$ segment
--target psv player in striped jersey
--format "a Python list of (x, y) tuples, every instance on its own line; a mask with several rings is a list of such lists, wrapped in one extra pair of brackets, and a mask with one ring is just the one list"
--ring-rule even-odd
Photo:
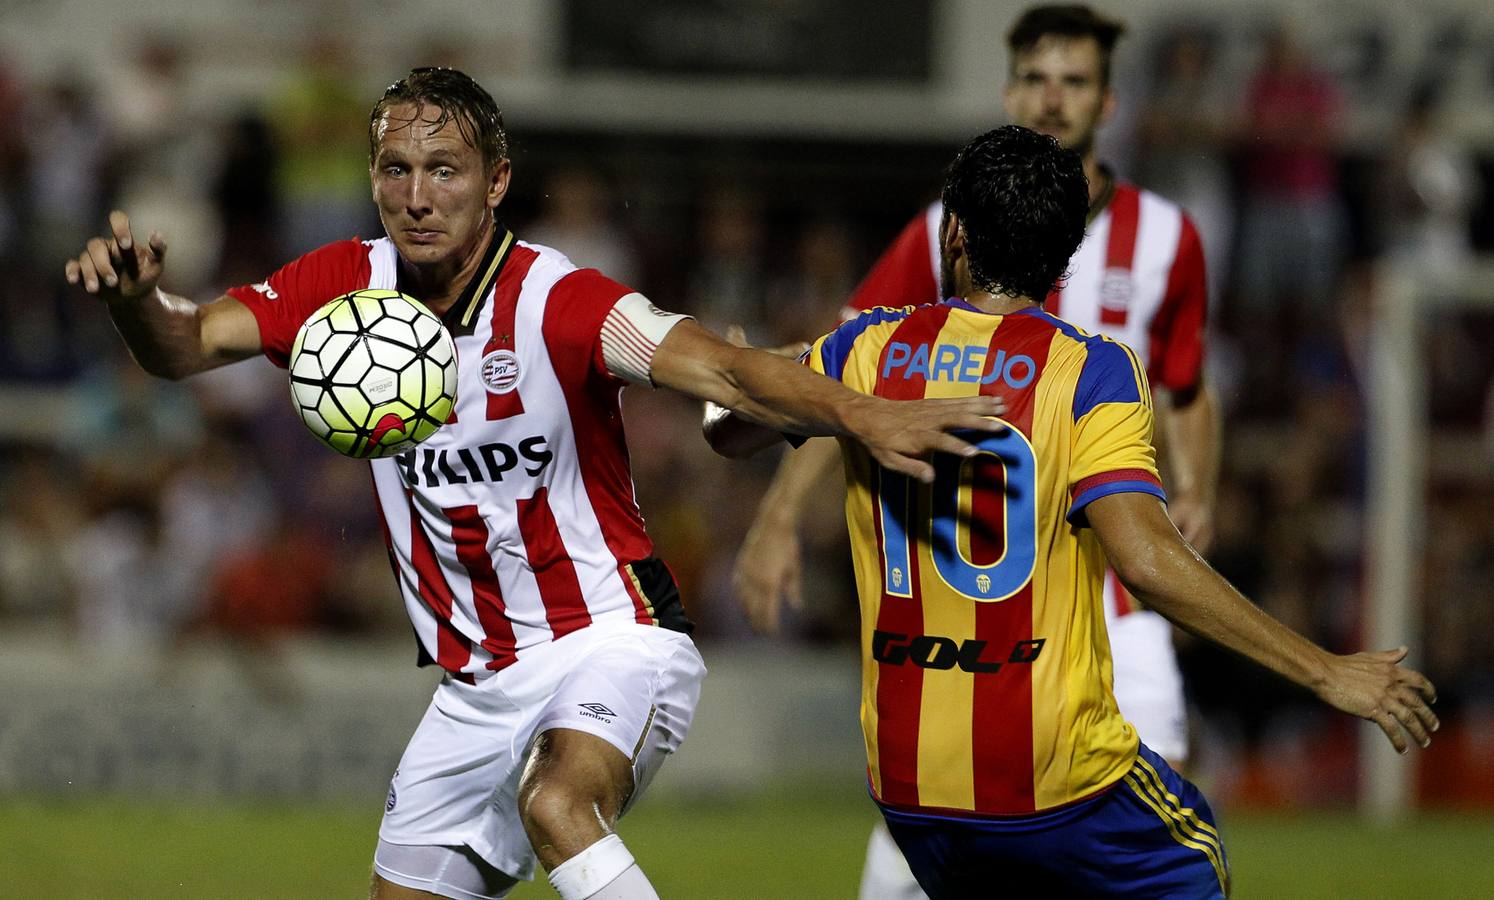
[[(1123, 27), (1082, 5), (1030, 7), (1013, 25), (1007, 38), (1012, 70), (1002, 99), (1011, 122), (1052, 136), (1081, 155), (1090, 188), (1086, 235), (1069, 264), (1066, 279), (1045, 298), (1045, 310), (1084, 328), (1119, 340), (1134, 349), (1157, 393), (1156, 413), (1163, 439), (1171, 515), (1186, 539), (1203, 554), (1212, 542), (1214, 497), (1218, 474), (1219, 424), (1215, 401), (1202, 375), (1207, 293), (1204, 257), (1195, 227), (1178, 205), (1120, 179), (1098, 159), (1095, 134), (1115, 108), (1115, 97), (1110, 85), (1110, 56)], [(1167, 621), (1136, 604), (1112, 571), (1106, 578), (1104, 607), (1115, 667), (1115, 693), (1122, 712), (1155, 751), (1181, 771), (1189, 752), (1183, 684)], [(781, 596), (798, 604), (797, 520), (809, 497), (829, 475), (835, 455), (829, 441), (813, 443), (785, 459), (738, 557), (734, 575), (739, 600), (760, 630), (775, 630)], [(900, 306), (939, 300), (939, 239), (943, 203), (936, 201), (907, 223), (846, 304), (843, 317), (877, 306)], [(885, 834), (877, 833), (869, 844), (863, 898), (917, 897), (917, 893)]]
[[(1006, 400), (1008, 431), (976, 436), (978, 457), (939, 459), (932, 484), (916, 484), (842, 442), (848, 489), (845, 503), (861, 610), (862, 718), (870, 791), (923, 890), (935, 900), (1000, 896), (1117, 897), (1224, 897), (1229, 873), (1217, 826), (1203, 796), (1145, 744), (1115, 704), (1101, 597), (1107, 559), (1128, 588), (1175, 623), (1312, 690), (1333, 707), (1376, 721), (1402, 753), (1410, 738), (1425, 747), (1438, 723), (1429, 706), (1434, 688), (1420, 673), (1398, 665), (1406, 650), (1340, 656), (1327, 652), (1261, 612), (1207, 566), (1169, 520), (1152, 446), (1153, 402), (1144, 368), (1132, 349), (1045, 312), (1041, 306), (1083, 235), (1089, 198), (1080, 158), (1047, 136), (1009, 125), (976, 138), (954, 160), (945, 183), (940, 231), (942, 302), (865, 311), (811, 345), (805, 363), (859, 391), (896, 399), (990, 395)], [(739, 456), (775, 442), (775, 434), (730, 415), (708, 419), (707, 436), (719, 452)]]
[(542, 863), (560, 897), (624, 900), (657, 896), (612, 827), (686, 735), (704, 674), (672, 577), (654, 553), (634, 498), (620, 414), (620, 391), (630, 383), (659, 385), (720, 404), (780, 431), (843, 436), (863, 443), (879, 461), (918, 480), (932, 478), (932, 452), (975, 453), (949, 429), (998, 429), (999, 399), (983, 398), (908, 404), (864, 397), (783, 358), (729, 346), (685, 317), (661, 311), (632, 289), (512, 234), (495, 217), (511, 178), (501, 114), (490, 95), (463, 73), (448, 69), (417, 69), (388, 89), (371, 112), (369, 136), (372, 191), (387, 237), (331, 243), (203, 307), (158, 290), (167, 245), (159, 233), (140, 245), (121, 211), (66, 269), (67, 280), (100, 297), (136, 360), (151, 373), (175, 379), (261, 353), (284, 367), (296, 331), (309, 314), (334, 297), (359, 288), (399, 288), (439, 314), (456, 340), (459, 369), (456, 414), (431, 440), (398, 458), (372, 461), (373, 480), (398, 584), (425, 658), (444, 674), (392, 780), (374, 860), (373, 897), (498, 898)]

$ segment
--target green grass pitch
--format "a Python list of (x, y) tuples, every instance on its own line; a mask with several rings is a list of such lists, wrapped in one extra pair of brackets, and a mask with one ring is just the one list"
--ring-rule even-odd
[[(360, 898), (366, 896), (368, 865), (380, 811), (376, 801), (364, 808), (229, 803), (193, 804), (133, 799), (69, 799), (0, 797), (0, 898), (42, 898)], [(621, 833), (664, 897), (703, 900), (746, 898), (854, 898), (864, 843), (875, 815), (869, 800), (854, 790), (818, 785), (723, 798), (652, 796), (624, 821)], [(1316, 814), (1300, 817), (1224, 816), (1222, 824), (1233, 867), (1237, 898), (1494, 898), (1494, 817), (1423, 816), (1405, 825), (1380, 831), (1345, 815)], [(542, 881), (520, 887), (511, 896), (517, 900), (555, 896)]]

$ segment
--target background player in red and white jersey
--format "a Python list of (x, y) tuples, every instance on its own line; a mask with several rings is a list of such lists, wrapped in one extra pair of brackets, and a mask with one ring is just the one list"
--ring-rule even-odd
[[(1086, 237), (1074, 255), (1063, 288), (1048, 295), (1044, 309), (1084, 329), (1120, 340), (1137, 351), (1159, 396), (1156, 411), (1166, 463), (1169, 512), (1184, 537), (1204, 553), (1212, 540), (1219, 451), (1219, 422), (1216, 403), (1202, 376), (1207, 294), (1202, 246), (1193, 224), (1177, 204), (1121, 180), (1098, 159), (1096, 131), (1112, 114), (1116, 101), (1110, 82), (1110, 54), (1124, 27), (1079, 4), (1030, 7), (1007, 34), (1011, 68), (1002, 99), (1010, 122), (1048, 134), (1081, 155), (1092, 201)], [(1115, 692), (1121, 710), (1149, 746), (1182, 771), (1188, 754), (1186, 708), (1169, 622), (1137, 606), (1111, 571), (1105, 583), (1105, 608), (1114, 664)], [(782, 597), (800, 603), (797, 523), (809, 494), (821, 487), (838, 457), (832, 441), (813, 441), (786, 458), (763, 502), (736, 562), (734, 581), (737, 596), (758, 630), (776, 631)], [(907, 224), (878, 260), (846, 305), (842, 317), (876, 306), (899, 307), (938, 301), (941, 205), (937, 200)], [(879, 834), (872, 838), (862, 897), (920, 896), (890, 840)]]
[(660, 311), (641, 295), (593, 270), (579, 269), (557, 251), (517, 240), (495, 217), (511, 178), (502, 118), (491, 96), (463, 73), (419, 68), (387, 90), (370, 117), (370, 177), (386, 238), (337, 242), (303, 256), (256, 285), (235, 288), (203, 307), (157, 289), (167, 245), (159, 233), (139, 245), (123, 212), (66, 267), (66, 279), (101, 297), (135, 359), (150, 373), (175, 379), (261, 353), (283, 366), (300, 323), (324, 302), (356, 288), (397, 288), (441, 315), (458, 344), (458, 395), (454, 418), (426, 443), (398, 458), (373, 461), (373, 480), (399, 588), (426, 659), (444, 674), (392, 780), (375, 858), (373, 897), (501, 898), (540, 861), (562, 898), (648, 898), (658, 896), (612, 827), (687, 733), (704, 673), (671, 575), (654, 554), (634, 498), (618, 403), (626, 383), (657, 384), (714, 402), (783, 432), (841, 435), (864, 443), (882, 464), (928, 481), (932, 451), (975, 452), (947, 429), (997, 430), (998, 401), (905, 404), (866, 399), (781, 357), (729, 346), (687, 318)]

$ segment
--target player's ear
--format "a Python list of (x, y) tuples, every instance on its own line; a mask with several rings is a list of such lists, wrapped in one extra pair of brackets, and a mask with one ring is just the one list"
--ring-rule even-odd
[(954, 212), (946, 211), (941, 231), (941, 240), (946, 254), (953, 258), (957, 258), (964, 254), (964, 236), (958, 216)]
[(1100, 114), (1099, 124), (1106, 124), (1112, 117), (1117, 105), (1117, 99), (1113, 87), (1107, 85), (1104, 89)]
[(499, 160), (492, 170), (487, 190), (486, 203), (488, 208), (495, 209), (500, 205), (508, 189), (511, 175), (511, 167), (510, 160), (506, 157)]

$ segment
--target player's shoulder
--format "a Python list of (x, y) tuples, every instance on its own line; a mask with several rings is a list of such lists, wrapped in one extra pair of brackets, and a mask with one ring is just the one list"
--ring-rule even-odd
[(1025, 314), (1053, 329), (1054, 337), (1048, 357), (1054, 360), (1068, 359), (1078, 371), (1078, 380), (1081, 386), (1099, 379), (1105, 380), (1116, 379), (1131, 383), (1145, 384), (1144, 368), (1134, 350), (1120, 341), (1106, 335), (1091, 332), (1066, 320), (1040, 309), (1031, 309)]
[(1117, 184), (1117, 191), (1126, 190), (1135, 194), (1141, 219), (1150, 223), (1153, 231), (1175, 234), (1182, 232), (1195, 232), (1196, 228), (1186, 209), (1178, 202), (1144, 187), (1123, 181)]
[(634, 292), (633, 288), (616, 281), (598, 269), (579, 266), (562, 251), (546, 245), (516, 239), (513, 253), (529, 256), (528, 271), (535, 277), (563, 289), (562, 293), (570, 297), (589, 297), (595, 294), (613, 295), (613, 299), (624, 294)]

